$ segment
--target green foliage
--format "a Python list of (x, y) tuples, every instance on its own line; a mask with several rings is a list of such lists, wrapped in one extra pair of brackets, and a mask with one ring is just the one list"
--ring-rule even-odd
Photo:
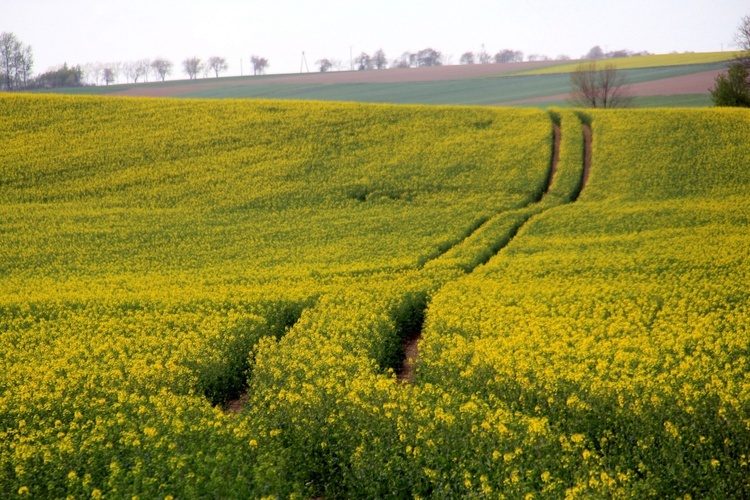
[(716, 78), (714, 87), (710, 92), (714, 106), (750, 107), (750, 76), (746, 65), (739, 63), (734, 63), (730, 67), (726, 74), (721, 72)]

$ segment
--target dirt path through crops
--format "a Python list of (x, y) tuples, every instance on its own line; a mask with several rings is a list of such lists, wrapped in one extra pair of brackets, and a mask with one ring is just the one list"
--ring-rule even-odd
[[(421, 333), (405, 340), (403, 346), (403, 351), (405, 356), (400, 369), (397, 373), (397, 381), (403, 383), (413, 383), (416, 378), (415, 370), (419, 355), (418, 343), (423, 338)], [(558, 124), (553, 123), (553, 147), (551, 163), (548, 180), (544, 192), (545, 195), (552, 185), (556, 171), (557, 172), (560, 153), (561, 130)], [(584, 171), (582, 185), (585, 184), (588, 174), (588, 169), (587, 164), (590, 160), (590, 154), (586, 153), (584, 161)], [(590, 147), (584, 146), (586, 151), (590, 153)], [(590, 145), (590, 129), (587, 137)]]
[(558, 124), (553, 122), (553, 146), (552, 161), (548, 180), (547, 185), (544, 192), (546, 194), (552, 186), (553, 180), (558, 168), (559, 156), (560, 145), (561, 137), (561, 130)]
[(230, 414), (236, 414), (240, 413), (243, 407), (247, 402), (249, 398), (248, 394), (244, 393), (238, 398), (227, 402), (225, 413)]
[(590, 126), (586, 124), (582, 124), (582, 127), (584, 135), (584, 165), (581, 186), (578, 197), (587, 184), (590, 173), (592, 152), (592, 134)]

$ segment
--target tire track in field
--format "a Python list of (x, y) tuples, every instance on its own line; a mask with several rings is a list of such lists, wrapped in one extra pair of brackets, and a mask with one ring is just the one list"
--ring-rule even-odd
[(590, 174), (592, 153), (592, 134), (591, 127), (587, 124), (583, 123), (582, 128), (584, 136), (584, 164), (580, 189), (574, 201), (577, 200), (587, 183)]
[[(404, 357), (401, 368), (396, 374), (398, 383), (414, 383), (416, 378), (415, 369), (419, 357), (418, 344), (422, 337), (421, 329), (413, 335), (405, 339), (402, 346)], [(537, 199), (524, 206), (520, 210), (530, 207), (541, 202), (552, 186), (557, 172), (560, 155), (561, 129), (558, 123), (553, 122), (553, 144), (549, 170), (545, 188)], [(480, 224), (459, 242), (424, 263), (422, 267), (431, 260), (435, 260), (446, 253), (452, 248), (469, 239), (491, 219), (489, 218)], [(530, 213), (528, 217), (519, 225), (513, 229), (507, 242), (499, 248), (495, 254), (507, 246), (513, 239), (517, 233), (533, 216), (538, 214)], [(585, 141), (583, 147), (586, 151)]]
[[(541, 193), (534, 199), (528, 202), (523, 206), (514, 210), (522, 210), (539, 203), (548, 192), (553, 183), (554, 177), (558, 168), (561, 134), (560, 126), (553, 121), (553, 143), (549, 170), (545, 186)], [(436, 253), (430, 256), (418, 264), (419, 269), (423, 269), (427, 263), (438, 259), (447, 253), (452, 249), (460, 245), (471, 238), (474, 234), (486, 225), (495, 216), (491, 217), (481, 218), (472, 225), (460, 240), (444, 248), (439, 249)]]
[[(545, 208), (538, 212), (530, 212), (526, 218), (519, 224), (511, 228), (506, 242), (496, 250), (493, 256), (497, 254), (510, 244), (518, 233), (529, 221), (545, 212), (550, 208), (576, 202), (585, 188), (590, 176), (592, 153), (592, 132), (590, 126), (582, 121), (580, 125), (583, 136), (583, 164), (582, 168), (580, 186), (573, 195), (570, 202)], [(422, 337), (421, 329), (416, 334), (404, 340), (403, 346), (404, 358), (401, 368), (396, 374), (398, 382), (408, 384), (416, 382), (416, 365), (419, 358), (418, 344)], [(539, 199), (526, 205), (524, 208), (528, 208), (541, 202), (552, 187), (560, 158), (561, 128), (557, 123), (553, 122), (553, 149), (550, 170), (545, 189)], [(489, 219), (480, 225), (461, 242), (469, 238), (490, 220)], [(478, 265), (468, 272), (470, 273), (476, 269)]]

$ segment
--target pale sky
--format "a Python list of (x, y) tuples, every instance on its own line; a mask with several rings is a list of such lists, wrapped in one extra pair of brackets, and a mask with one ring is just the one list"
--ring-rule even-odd
[(371, 54), (381, 47), (390, 61), (406, 51), (414, 52), (429, 46), (451, 57), (454, 65), (465, 51), (479, 52), (483, 44), (491, 55), (504, 48), (531, 54), (582, 56), (595, 44), (606, 50), (625, 49), (661, 53), (693, 51), (702, 52), (734, 49), (732, 41), (742, 16), (750, 14), (749, 0), (461, 0), (383, 0), (376, 2), (339, 0), (0, 0), (0, 31), (12, 32), (33, 50), (36, 74), (66, 61), (69, 65), (99, 62), (104, 63), (161, 57), (170, 58), (176, 67), (171, 78), (184, 78), (181, 61), (193, 55), (205, 59), (214, 55), (225, 57), (230, 66), (226, 76), (250, 72), (250, 56), (255, 54), (269, 59), (268, 73), (299, 73), (304, 50), (310, 71), (316, 71), (315, 61), (324, 58), (339, 59), (348, 70), (351, 51), (355, 56), (363, 51)]

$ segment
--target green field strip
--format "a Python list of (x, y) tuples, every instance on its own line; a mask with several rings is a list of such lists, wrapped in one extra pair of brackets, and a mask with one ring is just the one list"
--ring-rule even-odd
[[(264, 98), (268, 97), (289, 99), (386, 103), (443, 104), (487, 105), (568, 93), (571, 87), (568, 74), (551, 74), (553, 75), (507, 76), (470, 80), (435, 82), (324, 84), (309, 85), (295, 84), (260, 84), (241, 86), (230, 86), (181, 94), (180, 97), (208, 98)], [(627, 70), (623, 71), (630, 84), (640, 83), (723, 68), (723, 62), (690, 66), (675, 66)]]
[[(636, 69), (656, 67), (706, 65), (721, 63), (726, 67), (726, 62), (735, 58), (736, 52), (709, 52), (705, 53), (665, 54), (598, 60), (599, 64), (612, 63), (619, 69)], [(516, 72), (516, 75), (567, 73), (574, 71), (581, 62), (577, 62)]]
[[(221, 84), (215, 88), (191, 91), (189, 86), (211, 83), (210, 79), (95, 87), (87, 87), (76, 89), (61, 89), (53, 92), (77, 94), (106, 94), (137, 88), (167, 88), (171, 85), (187, 86), (173, 97), (221, 99), (240, 98), (267, 98), (305, 100), (416, 104), (494, 105), (521, 100), (569, 93), (570, 83), (567, 73), (521, 75), (519, 76), (503, 76), (433, 82), (378, 83), (285, 84), (281, 83), (261, 83), (253, 77), (252, 83), (248, 83), (248, 77), (237, 77), (221, 79)], [(701, 64), (625, 69), (623, 73), (631, 84), (645, 82), (723, 68), (726, 64), (722, 62), (710, 62)], [(564, 102), (527, 104), (523, 107), (565, 106)], [(670, 99), (655, 101), (653, 105), (670, 104)], [(689, 103), (705, 102), (690, 99)]]

